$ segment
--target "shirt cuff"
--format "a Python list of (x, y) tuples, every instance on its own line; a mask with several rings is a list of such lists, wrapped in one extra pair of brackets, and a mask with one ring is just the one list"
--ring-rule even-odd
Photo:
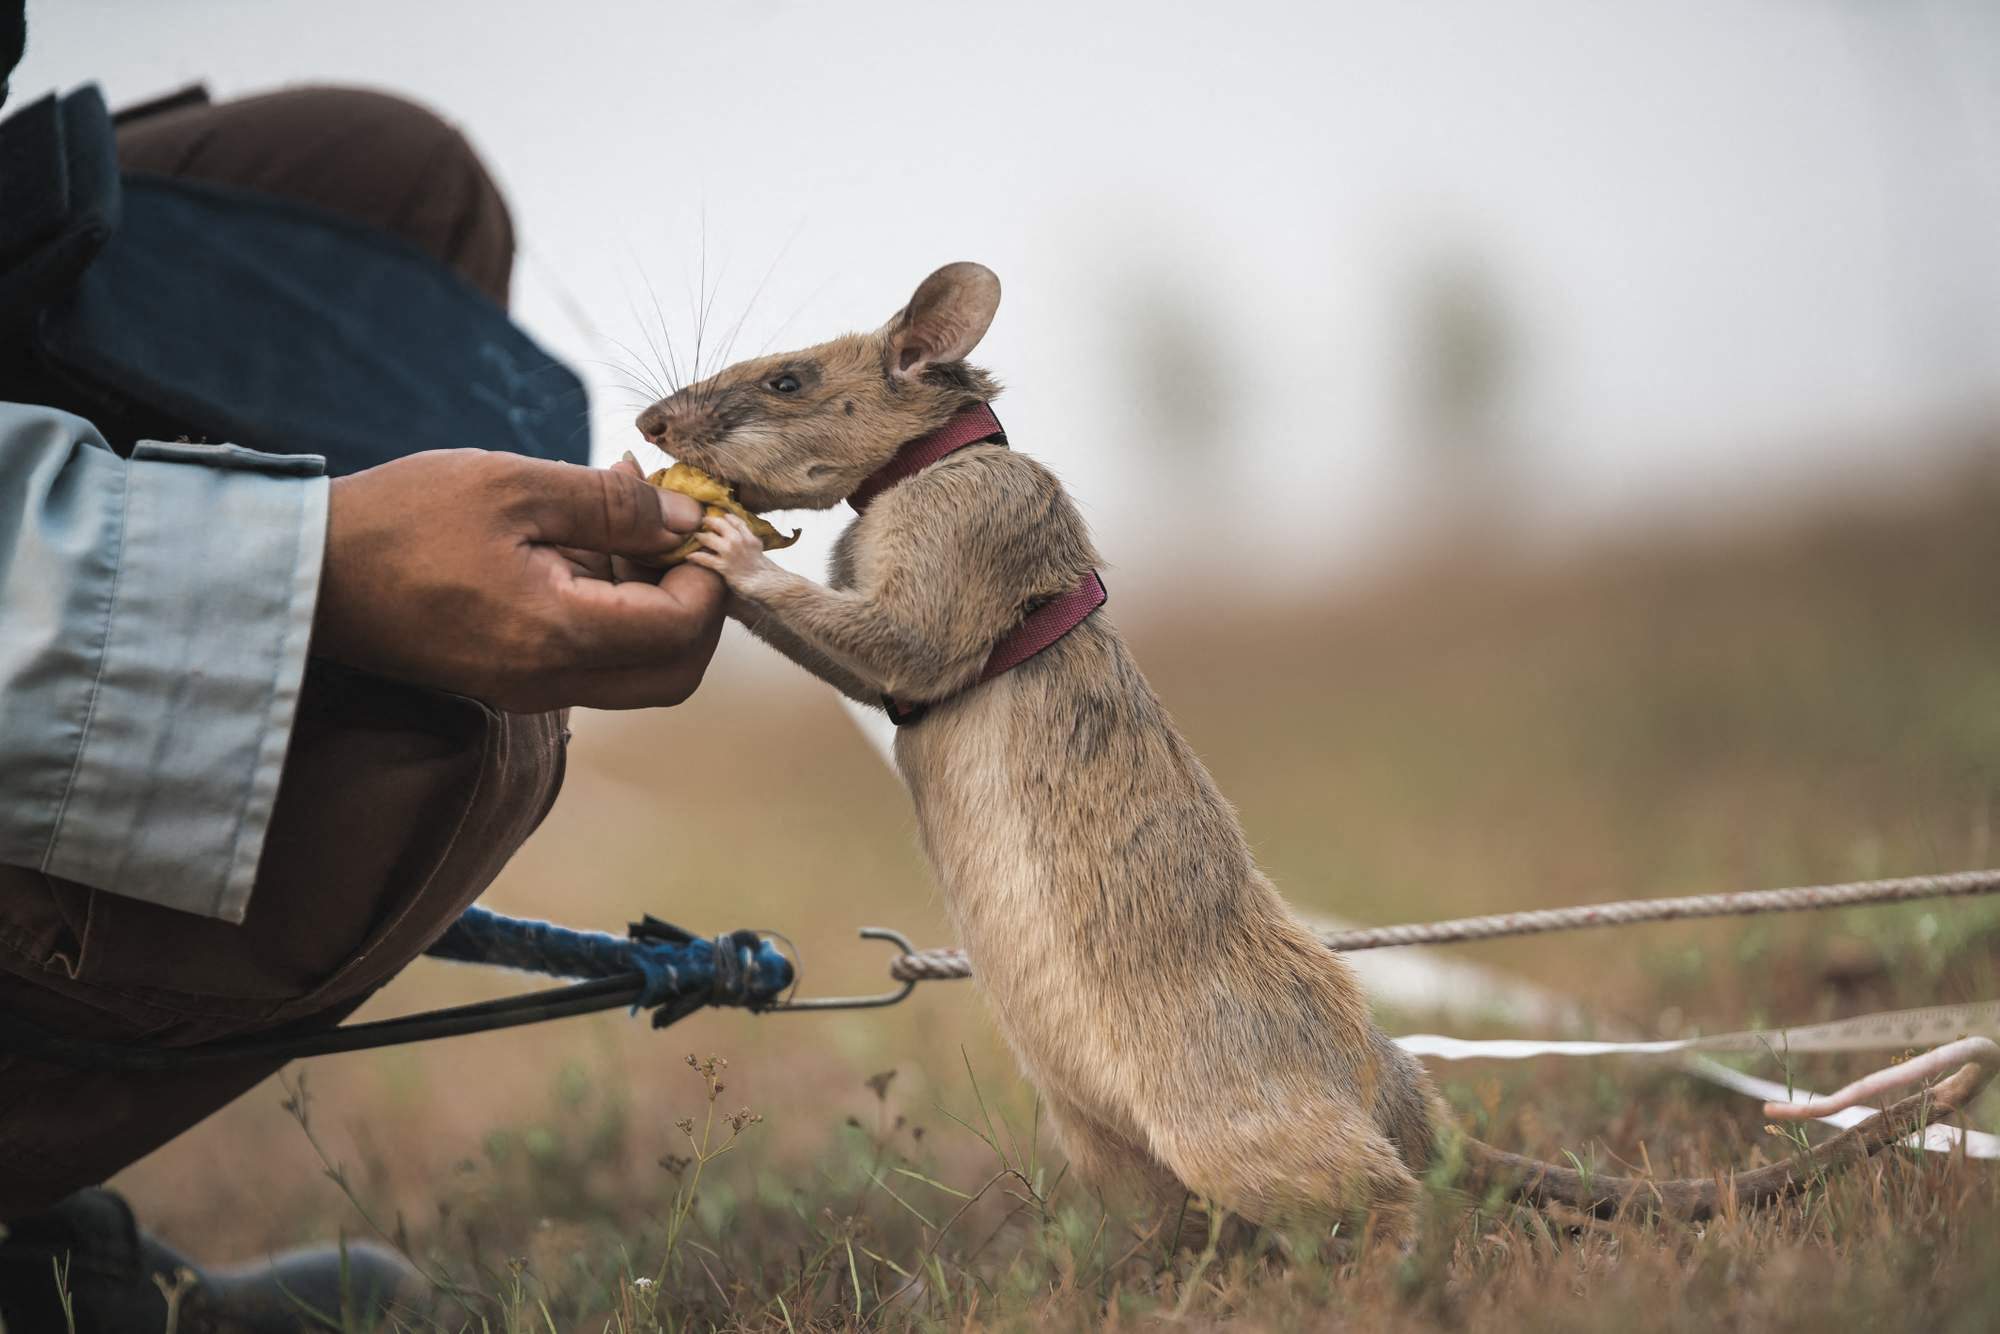
[(276, 798), (305, 668), (324, 552), (329, 487), (318, 456), (276, 456), (233, 446), (140, 442), (127, 468), (123, 526), (98, 673), (72, 775), (59, 811), (44, 868), (54, 876), (207, 916), (240, 922), (245, 913)]

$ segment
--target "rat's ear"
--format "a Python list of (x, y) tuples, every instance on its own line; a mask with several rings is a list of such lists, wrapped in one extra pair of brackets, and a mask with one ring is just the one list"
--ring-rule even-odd
[(883, 326), (885, 369), (893, 378), (910, 379), (920, 376), (928, 367), (962, 360), (977, 346), (994, 317), (1000, 297), (1000, 281), (990, 269), (973, 262), (956, 262), (940, 268), (922, 282), (906, 307)]

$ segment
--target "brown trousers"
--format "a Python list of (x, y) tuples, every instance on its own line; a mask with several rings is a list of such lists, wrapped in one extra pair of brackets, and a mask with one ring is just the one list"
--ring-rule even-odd
[[(557, 715), (505, 716), (477, 702), (317, 663), (310, 665), (246, 921), (236, 926), (93, 890), (24, 868), (0, 867), (0, 1010), (55, 1033), (94, 1040), (177, 1046), (248, 1034), (299, 1021), (335, 1023), (428, 946), (486, 887), (547, 812), (561, 784), (564, 732)], [(121, 120), (118, 147), (126, 167), (218, 181), (288, 196), (383, 227), (433, 254), (503, 304), (514, 252), (511, 225), (499, 193), (463, 137), (428, 112), (394, 98), (349, 90), (301, 89), (214, 106), (182, 103)], [(185, 1130), (272, 1073), (281, 1063), (262, 1061), (142, 1073), (82, 1071), (0, 1052), (0, 1219), (19, 1217), (107, 1177)]]

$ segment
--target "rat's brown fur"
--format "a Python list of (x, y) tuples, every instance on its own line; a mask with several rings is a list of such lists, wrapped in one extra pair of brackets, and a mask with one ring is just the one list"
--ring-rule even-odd
[[(1419, 1181), (1440, 1134), (1457, 1137), (1421, 1066), (1378, 1031), (1351, 969), (1295, 917), (1256, 865), (1234, 812), (1167, 714), (1104, 613), (1016, 669), (971, 689), (993, 645), (1039, 601), (1072, 588), (1099, 560), (1078, 512), (1054, 475), (1026, 454), (985, 444), (960, 451), (881, 494), (840, 536), (824, 587), (716, 536), (696, 557), (729, 579), (735, 612), (756, 635), (856, 701), (934, 702), (928, 718), (897, 733), (896, 754), (953, 921), (1003, 1033), (1045, 1099), (1075, 1169), (1094, 1182), (1136, 1182), (1174, 1199), (1189, 1191), (1254, 1222), (1321, 1224), (1365, 1210), (1388, 1236), (1409, 1237)], [(964, 363), (998, 306), (998, 280), (980, 265), (956, 264), (934, 273), (884, 329), (741, 364), (646, 409), (638, 427), (671, 454), (730, 481), (751, 508), (831, 508), (911, 440), (998, 391), (988, 376)], [(1804, 1157), (1734, 1179), (1652, 1182), (1592, 1177), (1459, 1140), (1475, 1180), (1507, 1183), (1521, 1196), (1605, 1213), (1632, 1201), (1688, 1216), (1793, 1192), (1817, 1172), (1900, 1139), (1923, 1108), (1955, 1108), (1970, 1070)]]

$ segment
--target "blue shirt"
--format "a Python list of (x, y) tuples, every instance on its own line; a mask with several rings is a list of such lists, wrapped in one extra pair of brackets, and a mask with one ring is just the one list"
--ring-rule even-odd
[(325, 540), (328, 485), (318, 456), (275, 456), (233, 446), (141, 442), (129, 461), (115, 454), (89, 422), (54, 409), (0, 402), (0, 860), (122, 895), (235, 922), (243, 918), (271, 816), (306, 662)]

